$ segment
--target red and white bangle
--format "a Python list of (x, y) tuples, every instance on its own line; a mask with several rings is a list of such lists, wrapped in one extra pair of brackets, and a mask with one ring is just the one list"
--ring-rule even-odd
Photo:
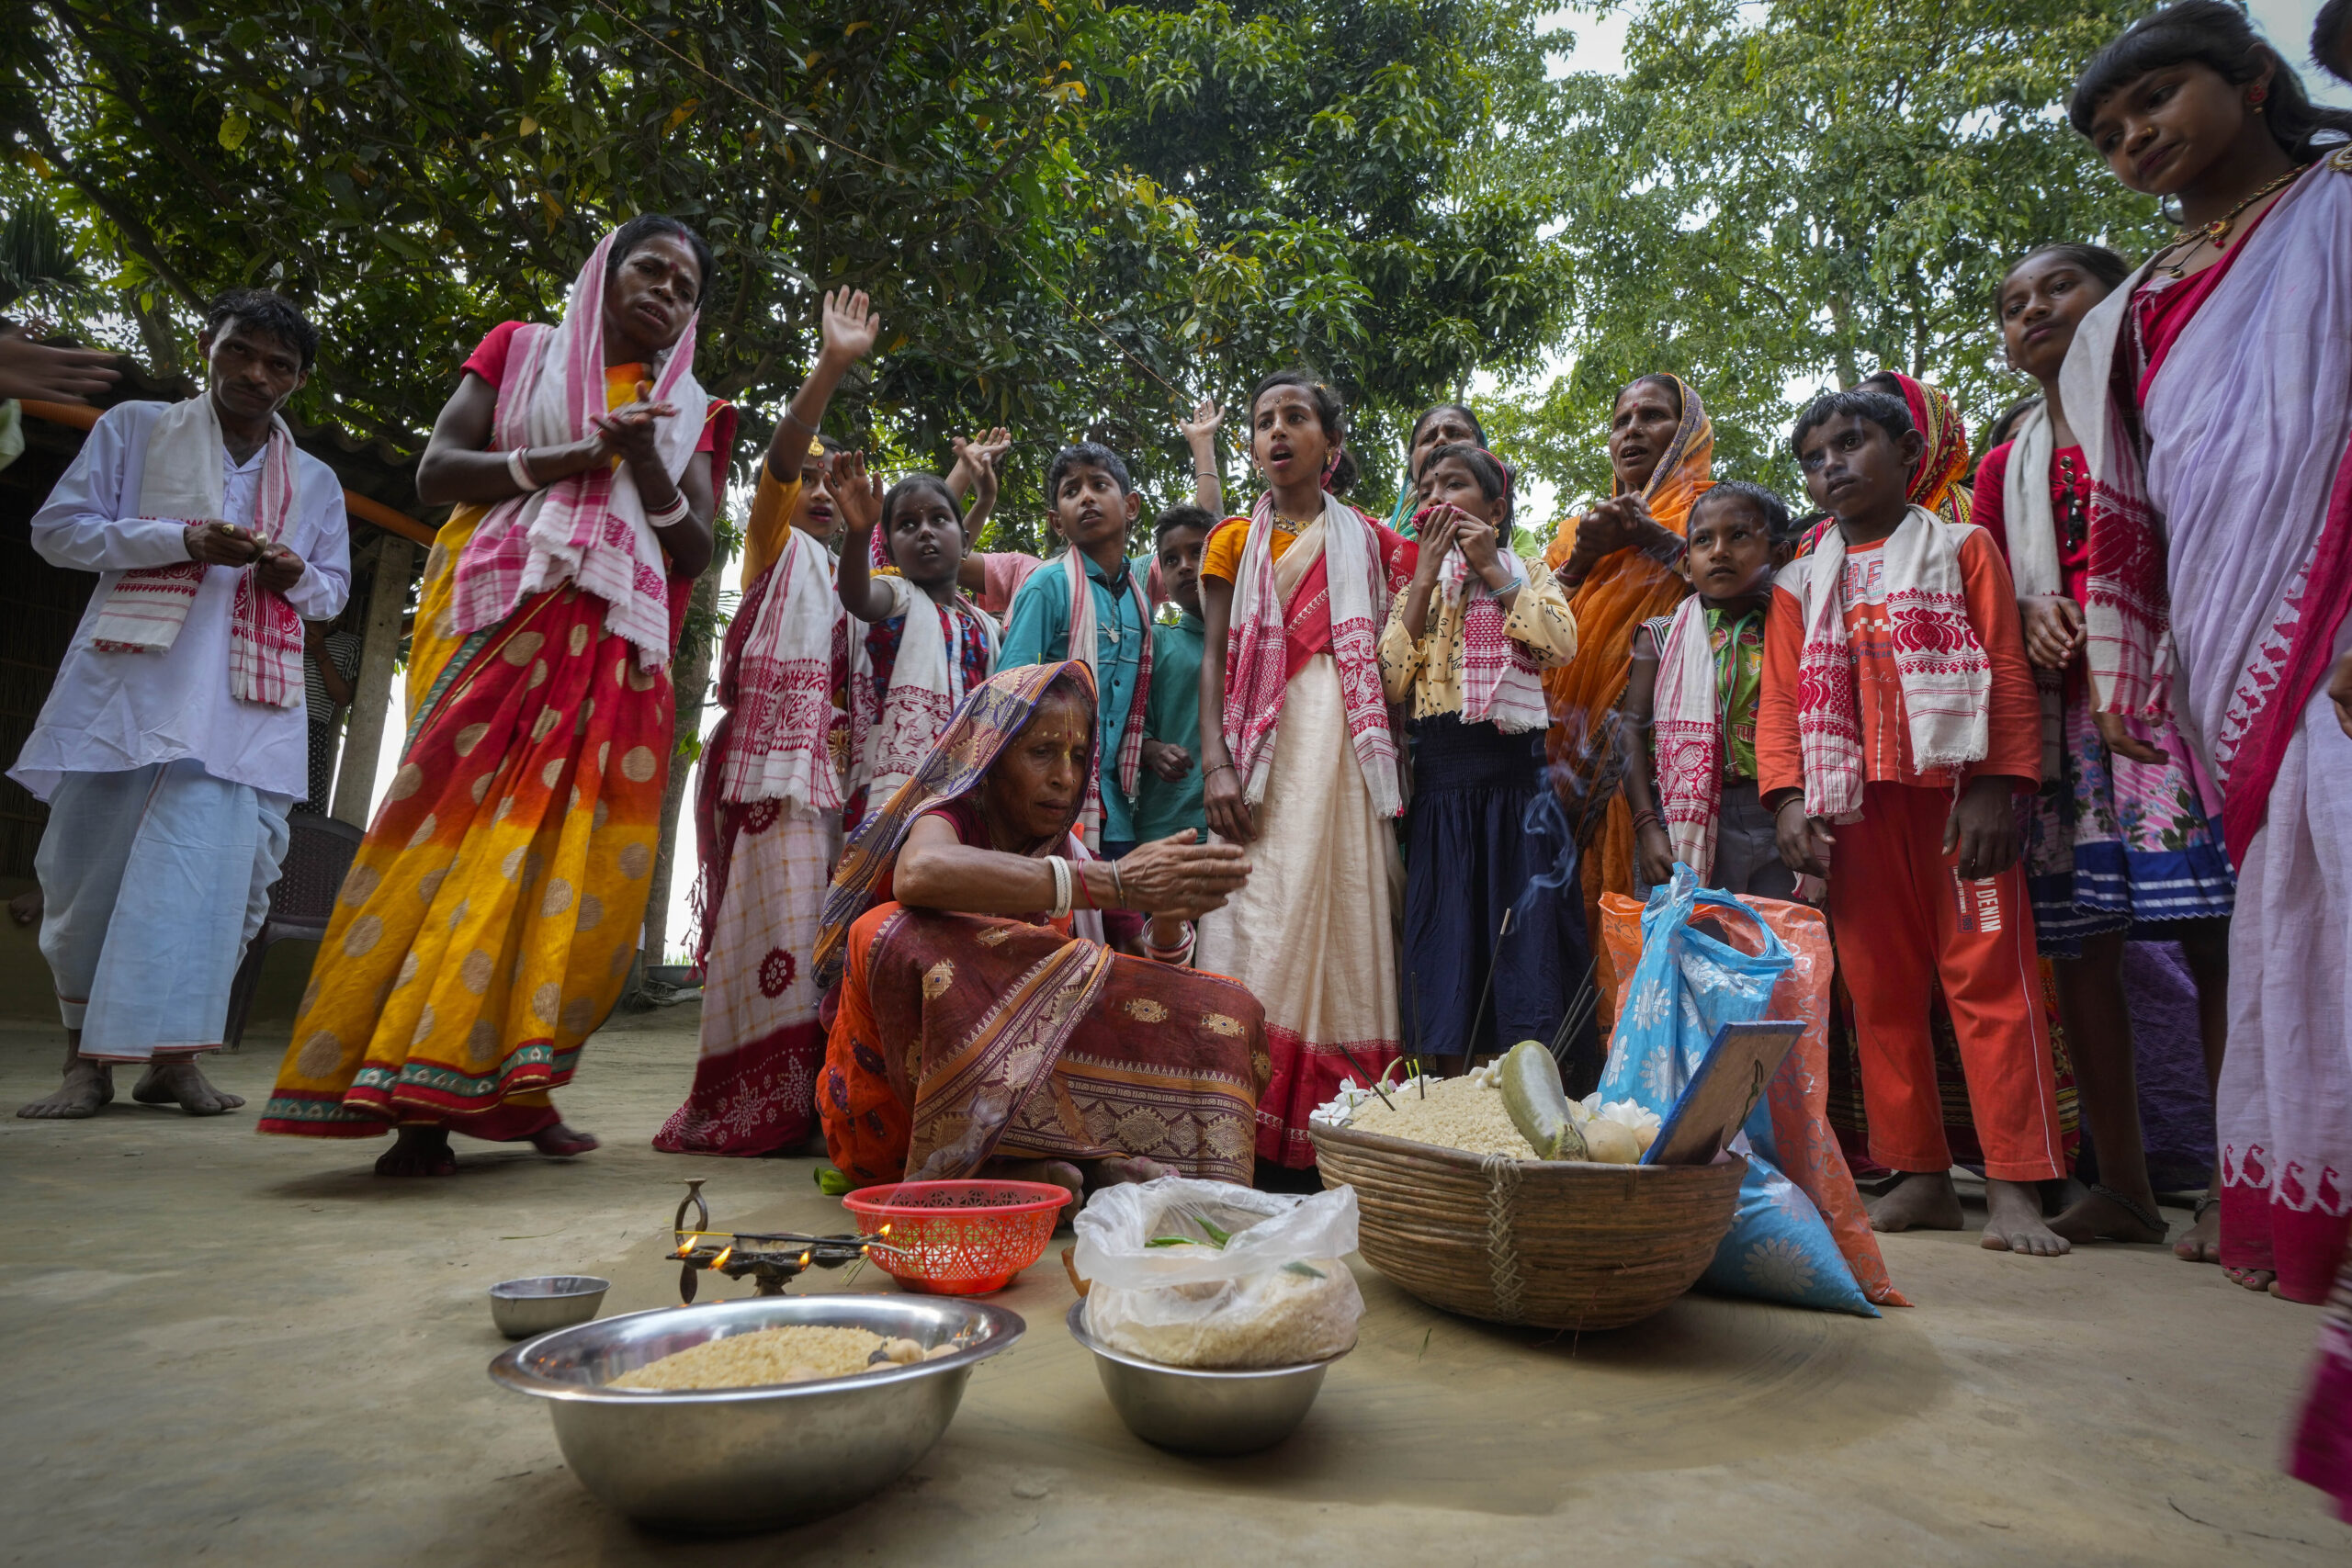
[(1172, 949), (1162, 949), (1155, 945), (1150, 939), (1150, 928), (1148, 924), (1140, 943), (1144, 955), (1154, 961), (1178, 966), (1188, 961), (1196, 945), (1197, 928), (1190, 920), (1183, 922), (1184, 933), (1183, 940)]
[(657, 530), (673, 526), (686, 518), (689, 511), (688, 503), (683, 492), (673, 494), (673, 502), (667, 506), (658, 509), (649, 509), (647, 518), (650, 525)]

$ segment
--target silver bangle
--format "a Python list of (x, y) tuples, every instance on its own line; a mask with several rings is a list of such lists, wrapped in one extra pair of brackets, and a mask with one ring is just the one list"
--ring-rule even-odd
[(518, 447), (506, 452), (506, 469), (520, 491), (529, 493), (543, 488), (534, 478), (528, 468), (525, 456), (526, 448)]
[(1046, 860), (1054, 879), (1055, 890), (1055, 904), (1050, 912), (1050, 918), (1058, 919), (1071, 913), (1074, 897), (1074, 880), (1069, 862), (1063, 856), (1046, 856)]
[(648, 523), (656, 529), (671, 527), (684, 520), (689, 512), (688, 503), (681, 491), (675, 494), (669, 506), (657, 510), (648, 511)]

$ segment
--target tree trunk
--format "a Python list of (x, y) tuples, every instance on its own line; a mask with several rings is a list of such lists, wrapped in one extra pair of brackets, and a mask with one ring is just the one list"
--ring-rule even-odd
[(687, 615), (685, 638), (674, 660), (673, 672), (676, 703), (672, 750), (641, 942), (641, 965), (662, 964), (668, 938), (668, 921), (682, 807), (698, 749), (700, 724), (708, 690), (722, 561), (715, 561), (694, 586)]
[(363, 649), (331, 811), (334, 818), (364, 829), (368, 822), (394, 673), (401, 655), (401, 635), (415, 546), (405, 537), (386, 534), (380, 541), (363, 635)]

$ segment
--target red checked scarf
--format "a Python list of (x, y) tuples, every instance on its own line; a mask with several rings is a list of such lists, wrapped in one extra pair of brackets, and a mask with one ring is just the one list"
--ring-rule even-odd
[[(1454, 547), (1441, 570), (1440, 592), (1447, 599), (1462, 602), (1463, 703), (1460, 717), (1464, 723), (1492, 723), (1504, 733), (1525, 733), (1546, 728), (1550, 720), (1539, 667), (1522, 647), (1507, 635), (1504, 602), (1482, 583), (1471, 584), (1466, 555)], [(1526, 566), (1506, 547), (1498, 546), (1498, 558), (1511, 576), (1524, 582), (1532, 580)]]
[[(1129, 570), (1127, 592), (1136, 607), (1142, 639), (1136, 680), (1128, 703), (1125, 724), (1114, 775), (1121, 791), (1132, 801), (1138, 792), (1152, 651), (1151, 618), (1140, 583)], [(1085, 664), (1100, 684), (1100, 671), (1096, 666), (1098, 623), (1083, 558), (1076, 548), (1066, 551), (1059, 563), (1069, 583), (1068, 657)], [(1080, 817), (1080, 833), (1091, 845), (1100, 848), (1102, 810), (1099, 775), (1090, 773), (1086, 803)]]
[(1393, 818), (1402, 811), (1400, 756), (1390, 724), (1377, 657), (1375, 628), (1385, 623), (1392, 589), (1375, 525), (1327, 492), (1322, 517), (1296, 536), (1281, 563), (1287, 577), (1297, 561), (1296, 587), (1285, 597), (1279, 587), (1270, 542), (1277, 518), (1271, 491), (1257, 501), (1238, 568), (1228, 639), (1224, 736), (1249, 804), (1261, 803), (1272, 761), (1272, 739), (1291, 677), (1316, 653), (1329, 652), (1338, 666), (1351, 742), (1377, 814)]
[(730, 626), (722, 661), (721, 698), (733, 721), (727, 749), (717, 761), (721, 795), (730, 803), (780, 800), (794, 810), (839, 811), (843, 798), (826, 739), (831, 721), (831, 636), (839, 607), (831, 581), (832, 562), (828, 551), (806, 532), (793, 527), (779, 558), (755, 582)]
[[(498, 624), (526, 596), (569, 581), (606, 602), (605, 628), (635, 646), (641, 669), (656, 670), (668, 663), (673, 644), (664, 558), (627, 463), (599, 466), (493, 506), (476, 527), (457, 564), (453, 607), (457, 626), (467, 634)], [(514, 333), (497, 395), (491, 449), (562, 445), (592, 436), (606, 407), (603, 313), (606, 261), (614, 238), (607, 233), (575, 278), (560, 325), (526, 324)], [(674, 482), (683, 475), (700, 438), (708, 400), (692, 374), (698, 316), (655, 365), (650, 400), (674, 403), (680, 412), (658, 423), (655, 442), (662, 466)]]
[[(223, 507), (222, 438), (212, 400), (207, 394), (169, 408), (151, 427), (140, 494), (139, 516), (195, 521), (221, 519)], [(291, 707), (303, 700), (302, 629), (299, 615), (283, 595), (261, 587), (254, 566), (240, 570), (232, 604), (230, 644), (231, 692), (238, 699), (277, 707)], [(94, 647), (110, 652), (162, 653), (174, 646), (209, 568), (194, 562), (128, 570), (117, 581), (93, 627)], [(294, 513), (297, 492), (295, 448), (284, 421), (272, 417), (250, 531), (264, 541), (280, 538)]]
[(1723, 770), (1723, 726), (1718, 710), (1718, 673), (1704, 603), (1696, 594), (1685, 599), (1673, 615), (1650, 621), (1659, 661), (1654, 689), (1652, 736), (1655, 787), (1661, 818), (1676, 860), (1690, 866), (1703, 882), (1713, 874)]
[[(1949, 525), (1916, 504), (1882, 547), (1886, 586), (1885, 605), (1915, 768), (1924, 773), (1982, 761), (1988, 750), (1991, 661), (1968, 615), (1957, 549), (1973, 525)], [(1826, 528), (1815, 550), (1783, 569), (1778, 582), (1800, 601), (1805, 627), (1798, 671), (1798, 722), (1807, 816), (1843, 821), (1858, 820), (1865, 779), (1855, 658), (1849, 642), (1844, 586), (1847, 547), (1842, 527)]]

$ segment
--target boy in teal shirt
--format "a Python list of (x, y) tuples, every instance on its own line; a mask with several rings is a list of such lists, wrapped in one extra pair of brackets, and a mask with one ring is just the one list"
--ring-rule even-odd
[(1210, 512), (1197, 505), (1179, 505), (1161, 514), (1154, 532), (1162, 588), (1180, 613), (1176, 620), (1157, 620), (1151, 627), (1153, 675), (1147, 699), (1143, 763), (1136, 818), (1136, 840), (1148, 843), (1189, 829), (1206, 842), (1204, 784), (1198, 762), (1199, 671), (1204, 648), (1199, 572), (1205, 543), (1217, 520)]

